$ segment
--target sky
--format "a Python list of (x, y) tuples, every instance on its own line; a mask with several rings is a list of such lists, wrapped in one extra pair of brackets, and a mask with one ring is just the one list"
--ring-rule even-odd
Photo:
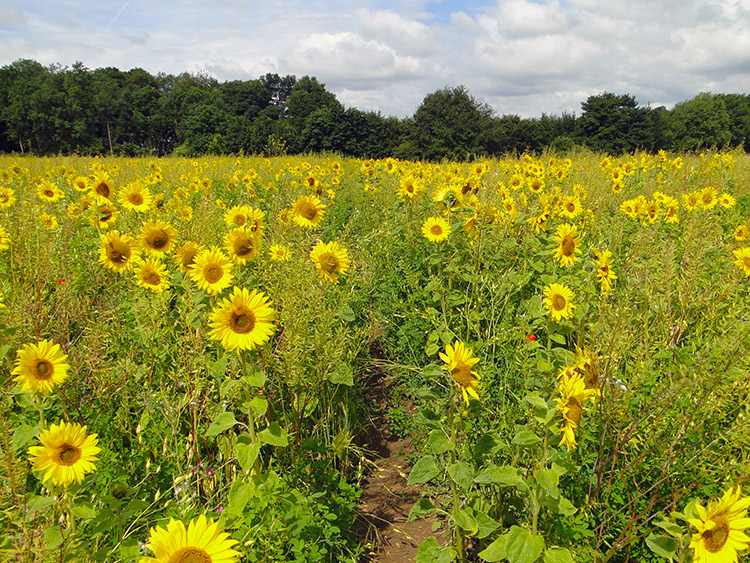
[(750, 93), (750, 0), (405, 0), (401, 2), (309, 0), (264, 1), (248, 0), (47, 0), (0, 0), (0, 67), (21, 58), (71, 67), (78, 60), (89, 68), (116, 67), (123, 71), (138, 67), (156, 73), (206, 72), (221, 81), (254, 79), (269, 73), (314, 76), (346, 106), (402, 118), (412, 116), (426, 95), (441, 88), (464, 85), (478, 101), (489, 104), (498, 115), (538, 116), (581, 112), (581, 104), (590, 96), (608, 92), (633, 95), (641, 105), (671, 107), (702, 92), (725, 93)]

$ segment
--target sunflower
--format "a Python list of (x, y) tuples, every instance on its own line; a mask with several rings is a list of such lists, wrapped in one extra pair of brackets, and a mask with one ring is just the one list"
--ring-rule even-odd
[(346, 249), (339, 246), (337, 242), (323, 243), (322, 241), (318, 241), (314, 248), (311, 250), (310, 257), (322, 277), (326, 280), (332, 283), (337, 283), (339, 275), (345, 275), (350, 263)]
[(202, 515), (195, 519), (191, 520), (186, 530), (184, 523), (171, 518), (165, 529), (159, 526), (151, 528), (148, 543), (154, 557), (142, 557), (139, 563), (236, 563), (241, 554), (233, 549), (237, 541), (230, 538), (229, 533), (219, 532), (218, 524)]
[(718, 193), (715, 187), (708, 186), (699, 192), (699, 201), (698, 206), (707, 209), (711, 209), (717, 205), (718, 201)]
[(210, 338), (221, 341), (222, 346), (228, 350), (251, 350), (264, 344), (272, 335), (275, 329), (273, 321), (275, 317), (275, 312), (265, 293), (254, 290), (250, 292), (244, 288), (234, 287), (232, 295), (228, 298), (224, 298), (222, 302), (214, 308), (210, 315)]
[(89, 189), (93, 196), (111, 201), (113, 193), (113, 189), (111, 181), (108, 174), (105, 172), (99, 172), (94, 175), (89, 183)]
[(176, 261), (180, 270), (187, 273), (194, 262), (196, 256), (204, 250), (203, 246), (192, 241), (187, 241), (176, 251), (175, 258)]
[(51, 231), (57, 229), (58, 223), (56, 216), (47, 212), (41, 211), (38, 216), (40, 222), (46, 229)]
[(12, 188), (4, 186), (0, 187), (0, 209), (8, 208), (12, 206), (16, 201), (15, 192)]
[(580, 199), (574, 195), (569, 195), (563, 197), (560, 203), (560, 214), (570, 219), (573, 219), (582, 213), (582, 205)]
[(575, 296), (574, 292), (564, 284), (551, 283), (544, 290), (544, 304), (547, 311), (551, 316), (553, 321), (558, 321), (563, 318), (568, 319), (572, 319), (574, 306), (572, 300)]
[(326, 206), (322, 204), (319, 198), (315, 196), (302, 196), (293, 204), (292, 211), (292, 219), (298, 225), (304, 228), (311, 229), (317, 227), (323, 219)]
[(66, 487), (74, 481), (80, 484), (85, 474), (93, 472), (96, 468), (93, 462), (97, 461), (96, 455), (102, 450), (97, 446), (98, 440), (97, 434), (86, 435), (86, 427), (75, 423), (60, 422), (59, 424), (52, 424), (49, 429), (42, 430), (39, 437), (42, 445), (29, 447), (29, 460), (34, 471), (44, 471), (43, 482), (47, 481), (51, 478), (54, 485)]
[(737, 227), (734, 231), (733, 235), (736, 241), (741, 242), (746, 240), (750, 234), (750, 229), (746, 225), (742, 224)]
[(258, 211), (262, 214), (264, 212), (245, 205), (241, 205), (239, 206), (235, 206), (227, 210), (224, 219), (225, 223), (229, 228), (244, 227), (253, 221), (256, 211)]
[(533, 193), (538, 194), (544, 190), (545, 186), (545, 182), (540, 178), (531, 178), (527, 180), (527, 186), (529, 190)]
[[(91, 218), (93, 226), (97, 226), (102, 229), (107, 229), (116, 221), (119, 216), (119, 213), (112, 203), (108, 203), (97, 205), (94, 211), (95, 215)], [(103, 202), (107, 200), (99, 200)]]
[(14, 379), (22, 384), (22, 391), (32, 390), (45, 394), (49, 394), (55, 386), (61, 384), (68, 376), (67, 355), (62, 352), (59, 345), (54, 343), (50, 340), (42, 340), (38, 345), (27, 344), (17, 351), (17, 355), (11, 375), (18, 375)]
[(115, 230), (101, 236), (101, 246), (98, 261), (106, 268), (116, 272), (121, 273), (131, 268), (132, 264), (132, 259), (137, 249), (137, 244), (128, 234), (121, 234)]
[(56, 185), (49, 181), (42, 181), (37, 188), (37, 194), (40, 199), (48, 203), (52, 203), (62, 199), (63, 195), (64, 195), (61, 189)]
[(587, 389), (582, 374), (575, 372), (566, 372), (561, 379), (558, 389), (560, 396), (557, 401), (557, 407), (563, 417), (562, 437), (560, 445), (565, 445), (569, 451), (576, 447), (576, 442), (575, 431), (579, 424), (582, 417), (582, 404), (588, 399), (597, 395), (596, 390), (592, 389)]
[(701, 204), (701, 192), (694, 191), (682, 195), (683, 205), (687, 211), (691, 212), (696, 210)]
[(161, 256), (168, 253), (175, 242), (177, 237), (177, 233), (173, 226), (165, 222), (156, 220), (158, 221), (148, 222), (143, 225), (142, 230), (141, 243), (143, 248), (150, 254), (154, 256)]
[(547, 230), (547, 221), (549, 217), (549, 212), (545, 210), (539, 214), (528, 218), (527, 221), (532, 228), (536, 233)]
[(146, 187), (137, 182), (134, 182), (121, 189), (119, 193), (119, 201), (124, 208), (131, 211), (140, 212), (147, 212), (151, 207), (153, 197), (148, 187)]
[(736, 258), (734, 263), (742, 269), (746, 277), (750, 277), (750, 247), (744, 247), (733, 251)]
[(269, 254), (269, 258), (273, 261), (281, 262), (290, 260), (291, 256), (291, 251), (287, 246), (280, 244), (276, 244), (271, 246), (268, 250)]
[(726, 208), (733, 208), (736, 204), (736, 198), (730, 194), (725, 192), (719, 196), (718, 201), (720, 205)]
[(461, 389), (465, 404), (469, 405), (469, 395), (479, 400), (478, 390), (480, 377), (476, 372), (472, 371), (472, 367), (480, 360), (472, 355), (472, 350), (460, 341), (456, 341), (454, 345), (446, 345), (445, 353), (439, 353), (441, 360), (446, 363), (441, 367), (449, 372), (455, 381)]
[(85, 192), (89, 190), (89, 181), (87, 178), (79, 176), (72, 181), (72, 185), (75, 190), (79, 192)]
[(406, 176), (401, 179), (397, 190), (397, 194), (400, 199), (407, 203), (411, 202), (424, 191), (424, 183), (422, 179), (411, 176)]
[(237, 264), (243, 264), (256, 258), (258, 254), (260, 246), (260, 241), (258, 236), (243, 228), (231, 230), (225, 237), (225, 248), (230, 258)]
[(438, 242), (446, 241), (451, 231), (450, 226), (444, 218), (440, 217), (429, 217), (424, 223), (422, 227), (422, 234), (431, 242), (440, 243)]
[(698, 530), (693, 534), (689, 548), (693, 548), (694, 555), (693, 559), (695, 563), (733, 563), (737, 561), (737, 553), (750, 545), (750, 538), (742, 531), (750, 527), (750, 520), (747, 516), (747, 510), (750, 505), (750, 497), (741, 497), (741, 490), (739, 486), (734, 489), (728, 489), (718, 501), (709, 503), (708, 508), (704, 508), (700, 503), (696, 503), (695, 508), (699, 517), (687, 519)]
[(134, 269), (135, 278), (138, 286), (145, 288), (157, 293), (161, 293), (165, 290), (169, 288), (169, 278), (164, 264), (158, 259), (153, 259), (139, 260)]
[(10, 246), (10, 236), (8, 232), (4, 227), (0, 225), (0, 251), (7, 250)]
[(572, 266), (577, 259), (575, 254), (581, 252), (579, 245), (580, 243), (580, 237), (576, 225), (562, 224), (558, 226), (556, 236), (557, 246), (554, 255), (563, 267)]
[(222, 251), (217, 247), (213, 246), (203, 251), (195, 257), (194, 262), (189, 271), (191, 277), (198, 287), (212, 295), (216, 295), (222, 291), (230, 285), (233, 279), (232, 268), (232, 263)]
[(595, 252), (597, 255), (597, 277), (601, 287), (601, 293), (608, 293), (612, 287), (612, 283), (617, 277), (612, 268), (612, 253), (608, 250), (604, 250), (600, 252)]

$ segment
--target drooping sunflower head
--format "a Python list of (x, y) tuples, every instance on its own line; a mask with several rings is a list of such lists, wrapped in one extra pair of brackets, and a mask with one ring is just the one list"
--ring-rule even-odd
[(554, 321), (558, 321), (564, 318), (570, 320), (573, 316), (573, 310), (574, 306), (572, 302), (575, 296), (572, 290), (563, 284), (553, 283), (544, 288), (544, 304), (547, 311), (551, 316)]
[(304, 228), (311, 229), (319, 226), (325, 214), (326, 205), (322, 204), (319, 198), (315, 196), (302, 196), (293, 204), (292, 211), (292, 219), (294, 223)]
[(225, 236), (225, 248), (229, 257), (237, 264), (243, 264), (254, 259), (258, 256), (260, 245), (259, 237), (245, 228), (232, 230)]
[(339, 246), (337, 242), (326, 243), (319, 241), (311, 250), (310, 257), (319, 273), (323, 279), (334, 284), (338, 282), (338, 276), (345, 275), (350, 264), (346, 249)]
[(116, 272), (121, 273), (131, 268), (133, 259), (136, 253), (137, 245), (135, 241), (127, 234), (121, 234), (115, 230), (101, 236), (101, 245), (98, 261), (106, 268)]
[(201, 514), (197, 519), (192, 519), (186, 528), (183, 522), (171, 519), (165, 529), (159, 526), (151, 528), (148, 542), (149, 548), (155, 557), (141, 557), (141, 563), (236, 563), (241, 554), (233, 549), (237, 541), (230, 538), (229, 533), (219, 532), (219, 524)]
[(108, 173), (104, 172), (97, 172), (91, 179), (88, 185), (91, 192), (95, 197), (103, 198), (107, 200), (112, 200), (113, 192), (113, 187)]
[(247, 289), (235, 287), (231, 296), (225, 299), (214, 308), (210, 316), (210, 330), (209, 335), (212, 339), (219, 340), (224, 348), (231, 351), (236, 350), (251, 350), (264, 344), (272, 335), (275, 330), (274, 320), (275, 312), (265, 293), (254, 290), (250, 293)]
[(443, 369), (449, 371), (453, 379), (460, 388), (466, 405), (469, 405), (469, 396), (479, 400), (479, 396), (477, 392), (479, 385), (480, 376), (472, 369), (475, 364), (479, 362), (479, 359), (473, 356), (473, 351), (460, 341), (456, 341), (454, 345), (446, 344), (445, 353), (441, 352), (439, 355), (444, 364)]
[(587, 400), (595, 395), (595, 391), (586, 389), (583, 377), (579, 372), (567, 370), (560, 381), (558, 389), (559, 397), (557, 401), (557, 407), (563, 418), (561, 445), (565, 445), (568, 450), (575, 448), (576, 444), (575, 430), (580, 423), (583, 412), (583, 403)]
[(424, 237), (431, 242), (439, 243), (447, 239), (451, 231), (450, 226), (444, 218), (440, 217), (429, 217), (424, 223), (422, 227), (422, 233)]
[(144, 249), (150, 254), (154, 256), (161, 256), (168, 253), (177, 240), (177, 233), (173, 226), (163, 221), (154, 221), (145, 223), (142, 228), (141, 242)]
[(49, 429), (42, 430), (40, 437), (41, 446), (31, 446), (28, 451), (30, 460), (34, 471), (44, 471), (43, 483), (51, 479), (54, 485), (66, 487), (73, 482), (81, 483), (85, 475), (92, 472), (96, 469), (93, 462), (97, 461), (97, 455), (101, 450), (98, 446), (98, 438), (97, 434), (86, 435), (86, 427), (75, 423), (60, 422), (59, 424), (52, 424)]
[(194, 264), (194, 261), (198, 254), (204, 250), (203, 246), (191, 241), (187, 241), (178, 249), (175, 255), (175, 259), (177, 262), (178, 268), (182, 271), (187, 273), (192, 265)]
[(691, 539), (690, 547), (694, 554), (693, 560), (697, 563), (714, 563), (737, 562), (737, 553), (747, 548), (750, 543), (750, 537), (743, 532), (750, 527), (750, 521), (747, 517), (747, 510), (750, 505), (750, 497), (742, 497), (741, 487), (727, 489), (721, 499), (710, 503), (706, 509), (699, 502), (695, 506), (698, 518), (687, 519), (697, 529)]
[(555, 249), (555, 256), (559, 261), (561, 265), (565, 267), (572, 266), (577, 260), (576, 254), (581, 253), (580, 244), (581, 239), (576, 225), (562, 224), (558, 226), (556, 237), (557, 245)]
[(20, 383), (22, 391), (31, 390), (45, 394), (49, 394), (55, 386), (61, 384), (68, 376), (69, 365), (67, 361), (68, 356), (62, 352), (59, 345), (45, 339), (38, 344), (27, 344), (17, 351), (17, 357), (11, 374), (18, 376), (13, 379)]
[(157, 258), (150, 258), (152, 259), (139, 260), (134, 268), (134, 272), (137, 285), (150, 290), (156, 293), (163, 293), (169, 286), (169, 277), (165, 265)]
[(195, 257), (194, 262), (189, 271), (191, 277), (198, 287), (212, 295), (216, 295), (222, 291), (230, 285), (233, 279), (232, 268), (232, 263), (229, 259), (218, 247), (213, 246), (200, 253)]

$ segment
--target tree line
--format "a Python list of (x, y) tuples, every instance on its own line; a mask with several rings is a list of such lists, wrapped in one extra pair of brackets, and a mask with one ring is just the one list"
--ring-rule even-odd
[(205, 74), (151, 74), (140, 68), (124, 71), (111, 67), (90, 70), (78, 61), (72, 67), (46, 66), (30, 59), (21, 59), (0, 68), (0, 151), (42, 155), (53, 154), (181, 155), (224, 154), (294, 154), (329, 151), (362, 158), (395, 157), (416, 160), (464, 160), (525, 152), (540, 152), (547, 147), (563, 153), (581, 147), (616, 155), (641, 149), (652, 152), (662, 149), (684, 151), (738, 147), (750, 152), (750, 95), (702, 93), (671, 108), (641, 106), (632, 95), (606, 92), (591, 96), (581, 104), (581, 113), (522, 118), (516, 115), (500, 115), (461, 86), (443, 88), (427, 95), (411, 117), (402, 119), (343, 106), (315, 77), (269, 73), (254, 80), (220, 82)]

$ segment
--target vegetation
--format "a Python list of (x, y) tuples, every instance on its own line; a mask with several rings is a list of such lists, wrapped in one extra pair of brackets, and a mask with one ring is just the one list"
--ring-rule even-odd
[(632, 95), (603, 92), (581, 103), (582, 114), (525, 118), (514, 115), (498, 115), (490, 106), (474, 98), (464, 86), (443, 88), (426, 96), (411, 118), (402, 119), (345, 107), (315, 77), (267, 74), (254, 80), (222, 82), (204, 74), (152, 75), (139, 68), (123, 71), (110, 67), (91, 70), (78, 61), (71, 67), (45, 67), (33, 60), (18, 60), (0, 69), (0, 151), (42, 155), (67, 154), (135, 156), (257, 154), (269, 156), (330, 151), (357, 158), (386, 158), (438, 161), (445, 159), (469, 160), (528, 152), (539, 154), (546, 148), (569, 154), (582, 147), (617, 155), (643, 150), (654, 152), (661, 150), (695, 151), (739, 147), (750, 152), (750, 95), (703, 93), (672, 108), (640, 106)]
[[(369, 465), (363, 437), (370, 407), (365, 398), (376, 365), (409, 404), (410, 418), (396, 401), (389, 406), (395, 432), (423, 444), (407, 479), (425, 487), (409, 518), (435, 513), (448, 533), (421, 543), (416, 561), (604, 562), (647, 561), (727, 561), (748, 546), (741, 531), (747, 527), (750, 390), (748, 355), (750, 164), (744, 153), (602, 155), (582, 150), (574, 159), (550, 155), (437, 164), (391, 159), (365, 160), (326, 156), (164, 158), (0, 157), (0, 360), (2, 364), (0, 490), (0, 554), (7, 561), (161, 561), (191, 556), (208, 561), (358, 561), (367, 550), (355, 525), (360, 485)], [(438, 102), (458, 100), (472, 119), (482, 119), (465, 90), (441, 92)], [(296, 87), (277, 80), (279, 100)], [(636, 123), (631, 99), (617, 101)], [(309, 113), (324, 122), (331, 107)]]

